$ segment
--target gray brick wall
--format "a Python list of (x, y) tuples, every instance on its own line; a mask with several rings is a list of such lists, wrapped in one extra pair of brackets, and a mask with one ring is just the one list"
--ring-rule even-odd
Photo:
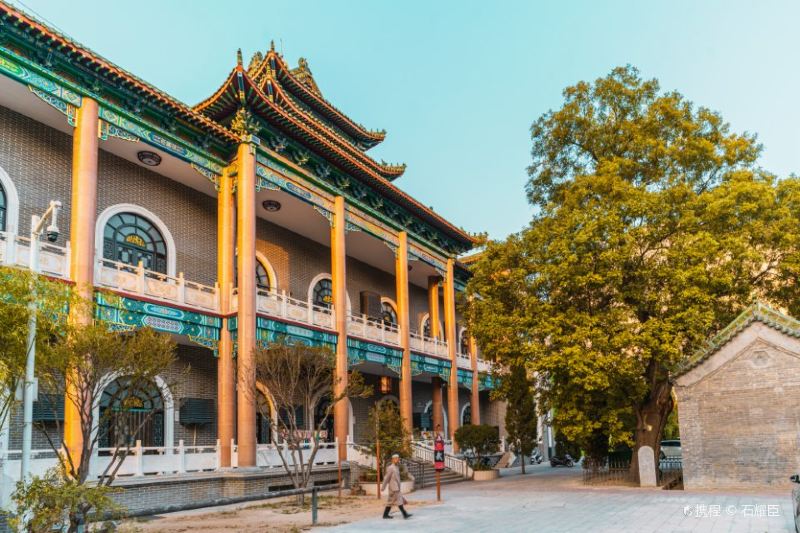
[[(191, 345), (178, 345), (178, 360), (166, 374), (164, 378), (175, 384), (172, 392), (176, 413), (180, 408), (183, 398), (199, 398), (216, 400), (217, 394), (217, 360), (211, 351), (203, 347)], [(186, 446), (202, 446), (215, 444), (217, 436), (216, 417), (214, 423), (205, 425), (187, 425), (177, 421), (173, 421), (174, 427), (175, 445), (178, 445), (179, 440), (183, 439)]]
[(127, 203), (144, 207), (160, 218), (174, 238), (176, 247), (176, 272), (184, 272), (186, 279), (212, 286), (216, 279), (217, 231), (217, 200), (133, 163), (101, 150), (98, 165), (98, 214), (111, 205)]
[[(102, 142), (99, 157), (98, 214), (108, 207), (121, 203), (140, 205), (157, 215), (169, 229), (176, 242), (176, 270), (185, 272), (186, 279), (212, 285), (216, 278), (216, 200), (143, 167), (102, 151)], [(69, 235), (72, 137), (0, 106), (0, 165), (14, 181), (20, 197), (20, 231), (27, 232), (31, 214), (41, 212), (51, 199), (62, 200), (64, 208), (60, 222), (62, 233), (59, 244), (64, 244)], [(330, 248), (259, 218), (257, 222), (257, 248), (270, 262), (278, 277), (278, 287), (296, 298), (306, 299), (312, 279), (321, 273), (330, 273)], [(216, 361), (208, 350), (192, 346), (180, 346), (179, 361), (167, 379), (181, 381), (173, 393), (177, 410), (183, 397), (216, 398)], [(352, 258), (347, 258), (348, 291), (354, 311), (358, 311), (360, 291), (369, 290), (396, 300), (394, 276)], [(186, 444), (212, 445), (216, 437), (216, 426), (186, 427), (175, 421), (175, 442), (183, 438)], [(427, 288), (411, 285), (410, 290), (410, 325), (417, 332), (423, 315), (428, 312)], [(354, 400), (353, 406), (356, 423), (355, 438), (360, 438), (372, 400)], [(421, 412), (430, 397), (430, 385), (413, 383), (413, 412)], [(19, 447), (21, 415), (15, 411), (12, 416), (11, 448)], [(45, 447), (46, 441), (39, 435), (35, 437), (34, 447)], [(468, 400), (468, 391), (461, 390), (461, 405)], [(369, 376), (377, 389), (377, 376)]]
[(14, 183), (20, 198), (19, 233), (25, 235), (29, 234), (31, 216), (35, 214), (40, 215), (47, 207), (50, 200), (59, 200), (65, 205), (59, 220), (61, 236), (56, 244), (63, 246), (68, 238), (70, 225), (72, 137), (8, 109), (0, 105), (0, 165), (6, 172)]
[[(307, 299), (312, 280), (320, 274), (330, 273), (330, 248), (260, 218), (257, 222), (257, 239), (256, 248), (270, 263), (278, 279), (278, 290), (285, 290), (292, 297), (303, 300)], [(348, 294), (354, 313), (360, 310), (360, 292), (365, 291), (372, 291), (396, 301), (396, 288), (394, 275), (375, 268), (349, 256), (346, 263), (348, 288)], [(428, 310), (427, 289), (411, 285), (409, 293), (411, 331), (417, 331), (421, 318)]]

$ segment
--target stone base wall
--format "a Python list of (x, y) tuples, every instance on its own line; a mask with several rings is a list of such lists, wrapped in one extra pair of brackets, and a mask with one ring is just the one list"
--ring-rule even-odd
[[(156, 479), (139, 478), (119, 481), (116, 485), (121, 491), (113, 496), (116, 501), (127, 508), (129, 514), (136, 516), (143, 516), (182, 509), (206, 507), (214, 505), (225, 504), (227, 499), (253, 498), (270, 493), (295, 488), (283, 469), (269, 472), (261, 471), (235, 471), (163, 477)], [(314, 486), (324, 486), (335, 485), (338, 480), (338, 467), (317, 467), (311, 476)], [(349, 486), (349, 468), (343, 464), (342, 473), (344, 486)]]

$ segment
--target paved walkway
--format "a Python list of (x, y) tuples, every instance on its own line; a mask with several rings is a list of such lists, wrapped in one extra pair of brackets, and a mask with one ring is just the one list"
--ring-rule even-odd
[(435, 499), (435, 490), (427, 489), (412, 493), (408, 507), (414, 515), (410, 520), (404, 521), (396, 510), (394, 520), (372, 519), (332, 528), (324, 531), (374, 531), (489, 532), (496, 533), (518, 531), (557, 532), (724, 532), (794, 532), (790, 490), (755, 494), (743, 492), (692, 492), (631, 488), (586, 488), (580, 485), (580, 469), (553, 469), (547, 465), (538, 465), (527, 476), (515, 475), (509, 470), (501, 480), (489, 482), (469, 482), (443, 487), (443, 503), (415, 510), (413, 501)]

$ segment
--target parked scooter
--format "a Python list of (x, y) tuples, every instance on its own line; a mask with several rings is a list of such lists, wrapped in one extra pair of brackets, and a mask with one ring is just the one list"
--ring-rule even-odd
[(551, 457), (550, 461), (551, 467), (563, 466), (568, 467), (574, 467), (574, 461), (572, 457), (567, 453), (562, 457), (555, 456)]
[(534, 448), (534, 449), (530, 457), (530, 464), (533, 465), (537, 465), (542, 463), (543, 462), (543, 458), (538, 448)]

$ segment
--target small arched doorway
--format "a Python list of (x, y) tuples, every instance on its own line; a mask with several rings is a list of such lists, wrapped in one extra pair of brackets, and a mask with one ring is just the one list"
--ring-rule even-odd
[(165, 415), (164, 402), (158, 386), (154, 381), (141, 386), (131, 385), (128, 378), (120, 377), (111, 382), (104, 390), (100, 399), (99, 410), (100, 431), (98, 443), (101, 448), (135, 445), (136, 441), (141, 441), (142, 447), (163, 447), (165, 443)]
[(272, 412), (270, 404), (268, 400), (261, 392), (258, 396), (258, 401), (259, 403), (256, 414), (256, 430), (257, 444), (270, 444), (272, 441)]
[(471, 403), (467, 403), (462, 409), (461, 416), (461, 425), (469, 425), (472, 423), (471, 408)]

